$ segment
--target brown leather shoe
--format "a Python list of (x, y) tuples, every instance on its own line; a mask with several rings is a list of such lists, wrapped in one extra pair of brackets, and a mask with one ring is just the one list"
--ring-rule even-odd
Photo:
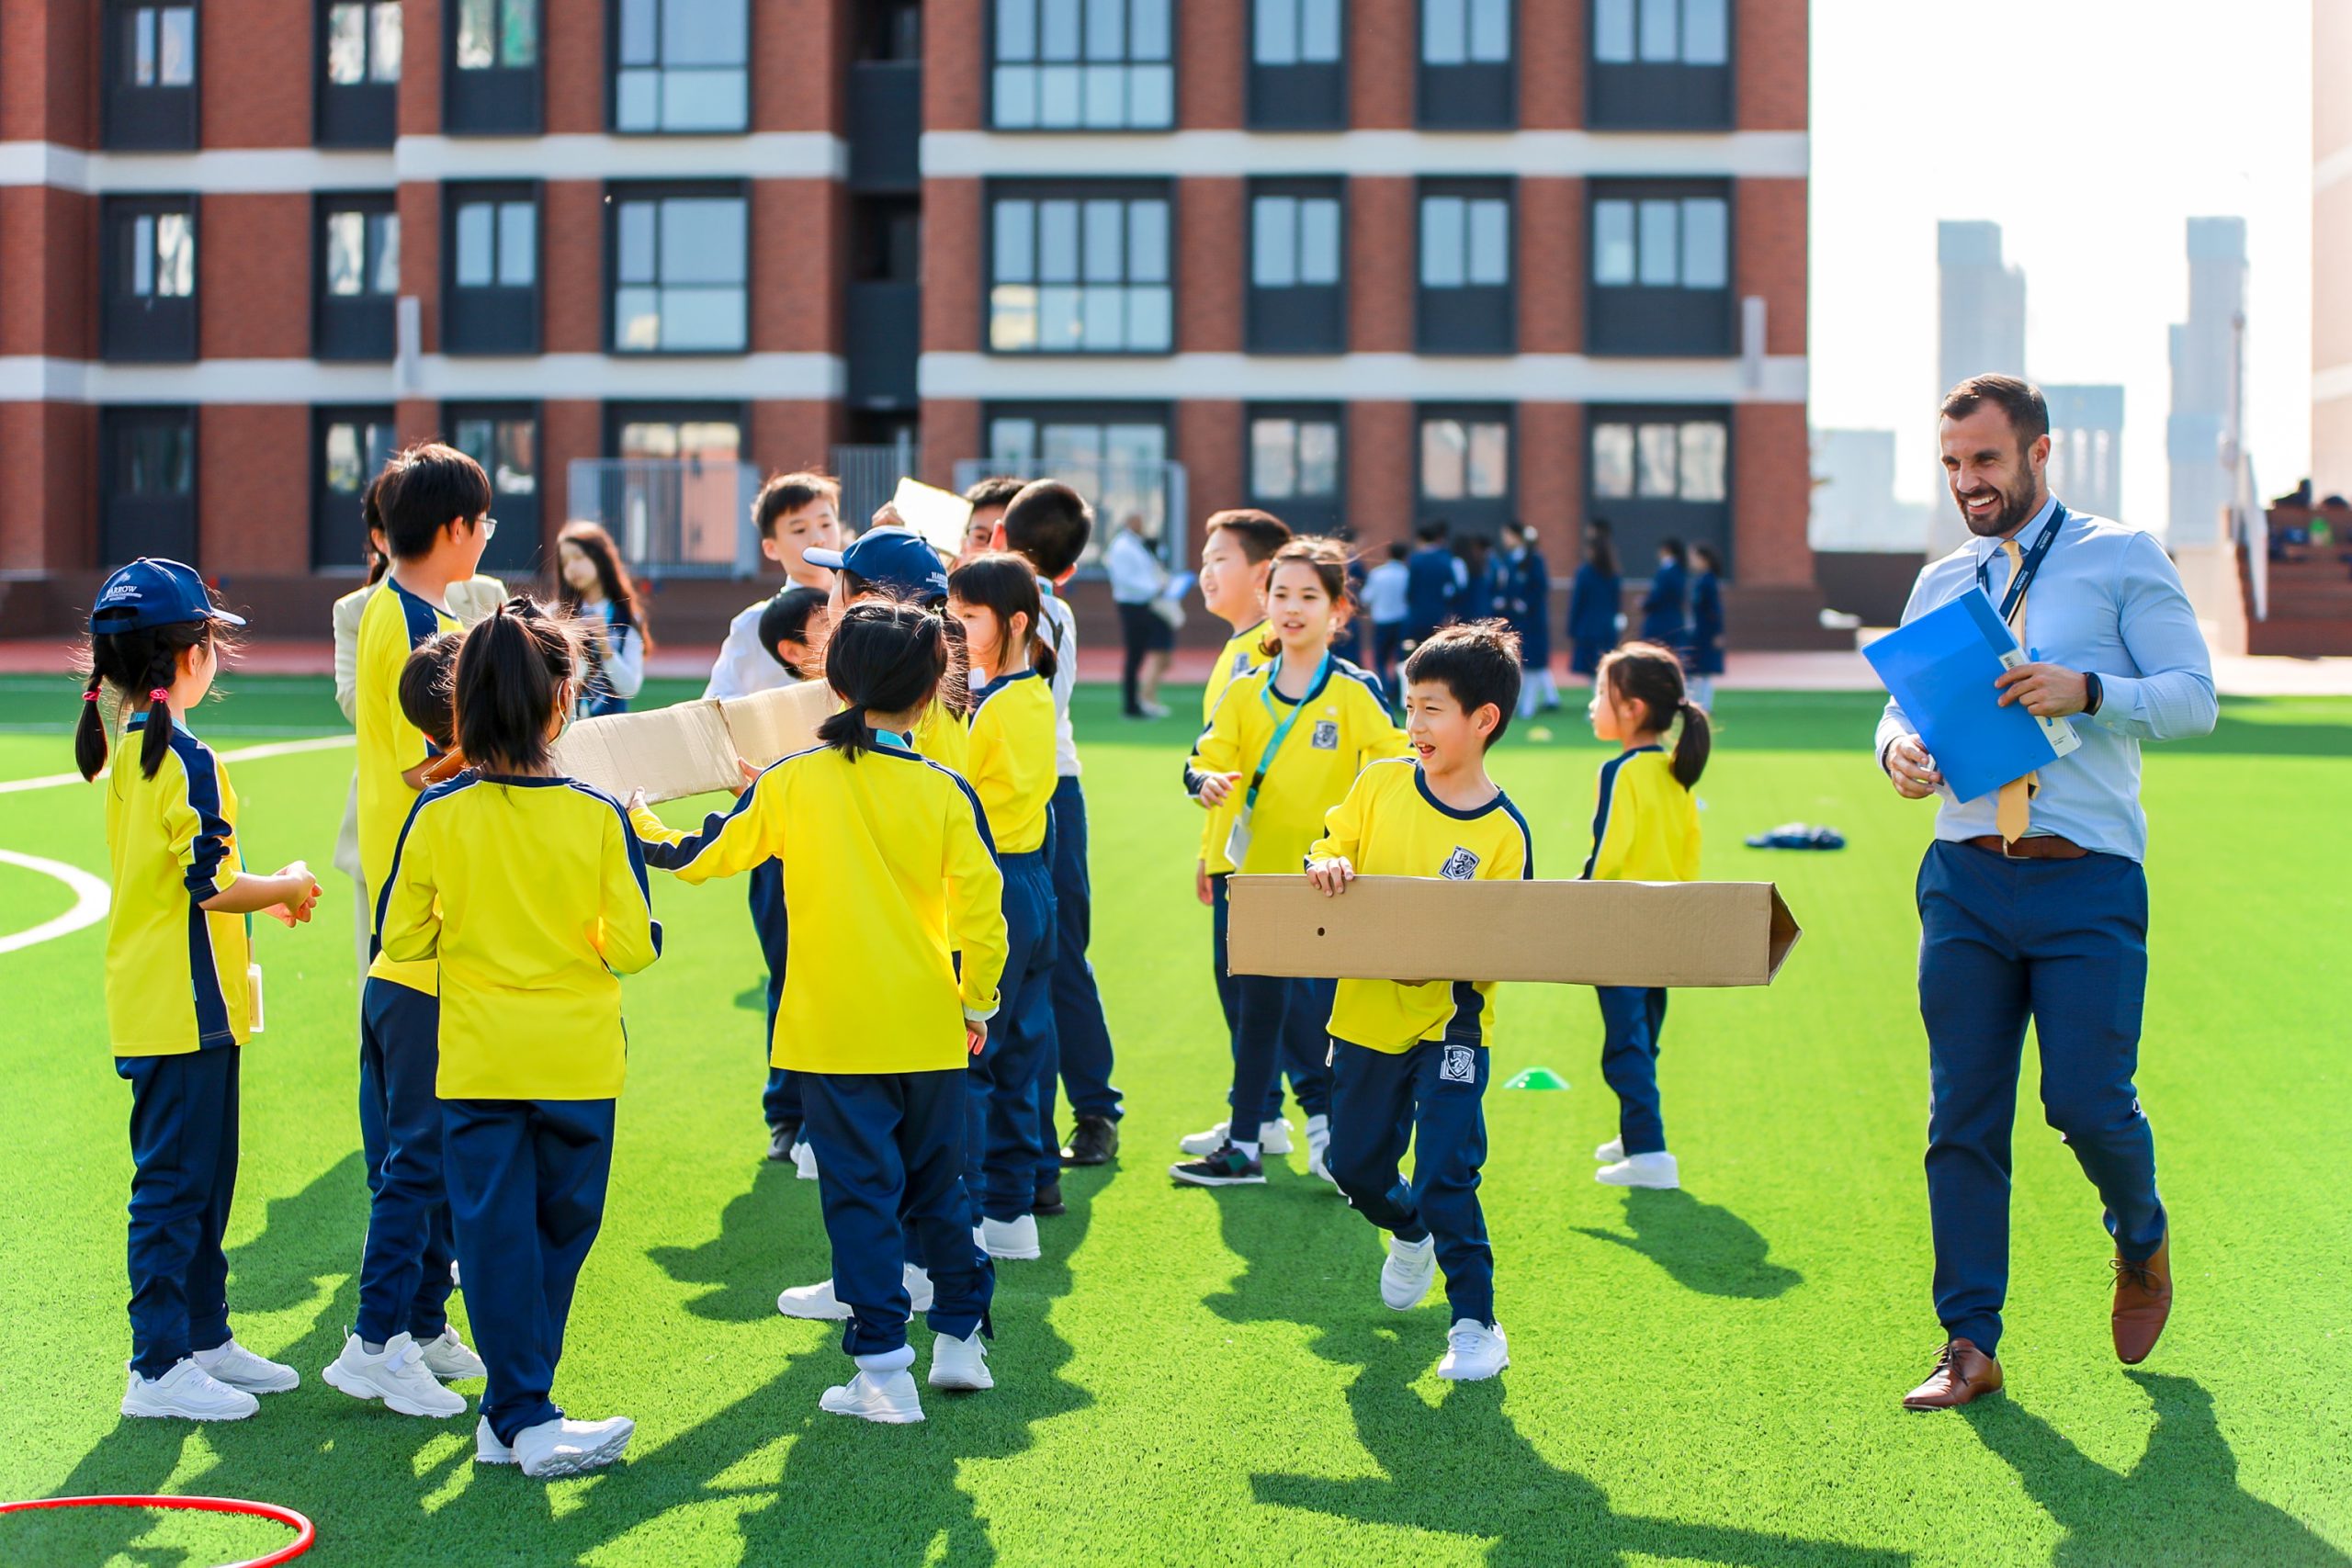
[(2115, 1279), (2111, 1322), (2114, 1347), (2119, 1359), (2126, 1365), (2139, 1365), (2152, 1352), (2167, 1321), (2174, 1292), (2168, 1257), (2168, 1231), (2154, 1254), (2143, 1262), (2130, 1262), (2118, 1256), (2112, 1260)]
[(2003, 1380), (2000, 1365), (1966, 1338), (1954, 1338), (1939, 1350), (1935, 1369), (1927, 1381), (1905, 1395), (1902, 1403), (1907, 1410), (1928, 1410), (1957, 1407), (2001, 1388)]

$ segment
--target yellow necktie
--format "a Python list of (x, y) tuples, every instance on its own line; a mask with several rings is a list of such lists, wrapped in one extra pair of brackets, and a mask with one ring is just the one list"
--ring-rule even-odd
[[(2038, 773), (2030, 773), (2000, 787), (1996, 801), (1996, 825), (2001, 838), (2012, 845), (2026, 837), (2030, 825), (2030, 802), (2039, 786)], [(2026, 647), (2026, 594), (2020, 593), (2009, 624), (2021, 648)], [(2013, 537), (2001, 545), (2011, 565), (2010, 582), (2016, 582), (2021, 565), (2020, 548)]]

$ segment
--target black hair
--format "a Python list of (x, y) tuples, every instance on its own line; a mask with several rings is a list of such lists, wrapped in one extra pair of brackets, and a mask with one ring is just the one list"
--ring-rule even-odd
[(566, 523), (558, 534), (559, 549), (553, 559), (557, 604), (566, 615), (577, 616), (582, 598), (562, 574), (560, 546), (567, 542), (580, 548), (596, 569), (602, 592), (615, 607), (614, 623), (632, 626), (645, 650), (654, 648), (644, 597), (620, 558), (616, 544), (605, 527), (592, 521), (578, 520)]
[(1057, 655), (1042, 635), (1043, 605), (1035, 571), (1030, 559), (1011, 552), (984, 552), (961, 565), (949, 574), (950, 597), (971, 605), (987, 608), (997, 616), (1001, 636), (1010, 634), (1012, 615), (1026, 616), (1025, 637), (1030, 665), (1050, 682), (1059, 665)]
[(444, 752), (454, 748), (453, 669), (465, 634), (452, 630), (438, 633), (413, 648), (397, 682), (397, 697), (404, 717)]
[(1683, 557), (1684, 551), (1683, 542), (1678, 537), (1669, 536), (1659, 540), (1657, 547), (1661, 553), (1669, 553), (1678, 558)]
[(389, 555), (376, 544), (374, 536), (383, 530), (384, 525), (379, 504), (379, 492), (388, 468), (370, 478), (362, 494), (361, 508), (362, 534), (362, 553), (368, 568), (367, 583), (371, 586), (379, 582), (389, 571), (391, 563)]
[(550, 721), (558, 716), (561, 688), (574, 677), (580, 657), (575, 632), (569, 622), (550, 615), (537, 601), (517, 595), (465, 634), (454, 670), (455, 738), (470, 763), (483, 773), (531, 774), (546, 772), (551, 753)]
[(1621, 575), (1619, 563), (1612, 535), (1606, 523), (1596, 520), (1588, 535), (1586, 547), (1586, 558), (1606, 576), (1616, 577)]
[(456, 448), (435, 441), (412, 446), (390, 457), (375, 484), (376, 502), (390, 556), (397, 561), (419, 558), (430, 553), (439, 531), (455, 520), (477, 522), (487, 514), (493, 501), (489, 476), (473, 457)]
[[(1348, 558), (1341, 546), (1322, 536), (1297, 536), (1274, 554), (1269, 571), (1268, 587), (1271, 593), (1272, 577), (1283, 565), (1305, 565), (1314, 570), (1335, 607), (1332, 631), (1335, 640), (1344, 628), (1354, 601), (1347, 578)], [(1260, 642), (1260, 652), (1270, 657), (1279, 652), (1281, 641), (1272, 627), (1270, 616), (1265, 636)]]
[(1075, 489), (1057, 480), (1041, 479), (1023, 486), (1008, 504), (1001, 520), (1008, 549), (1030, 561), (1037, 574), (1057, 581), (1077, 564), (1093, 530), (1093, 512)]
[(1702, 565), (1705, 571), (1720, 573), (1721, 570), (1721, 558), (1714, 547), (1709, 545), (1700, 544), (1691, 547), (1690, 552)]
[(2018, 436), (2020, 454), (2051, 430), (2047, 404), (2041, 390), (2029, 380), (2007, 375), (1986, 374), (1964, 378), (1944, 397), (1939, 412), (1945, 418), (1964, 419), (1988, 401), (2001, 409)]
[(752, 511), (756, 529), (763, 539), (770, 537), (779, 518), (821, 500), (831, 502), (838, 513), (841, 498), (841, 485), (834, 477), (813, 471), (804, 470), (770, 476), (757, 494)]
[(1521, 684), (1521, 639), (1502, 619), (1446, 626), (1421, 642), (1405, 660), (1402, 678), (1406, 685), (1425, 682), (1442, 684), (1466, 715), (1487, 704), (1498, 707), (1498, 720), (1485, 740), (1488, 748), (1505, 735), (1518, 704)]
[(94, 779), (107, 762), (110, 717), (143, 696), (148, 704), (140, 759), (142, 776), (152, 780), (159, 771), (171, 741), (172, 713), (164, 694), (178, 677), (180, 655), (188, 650), (212, 645), (218, 654), (228, 647), (226, 636), (209, 618), (92, 635), (88, 654), (89, 672), (74, 735), (76, 766), (85, 780)]
[(1209, 515), (1204, 525), (1204, 540), (1222, 531), (1230, 534), (1241, 549), (1246, 560), (1253, 566), (1269, 560), (1295, 536), (1288, 525), (1270, 513), (1253, 507), (1220, 510)]
[(780, 641), (787, 640), (807, 645), (808, 622), (829, 602), (826, 591), (803, 585), (791, 585), (778, 592), (763, 609), (758, 625), (759, 638), (765, 652), (796, 679), (807, 679), (807, 673), (785, 659), (776, 647)]
[(1385, 553), (1388, 559), (1400, 561), (1408, 558), (1411, 552), (1409, 545), (1405, 540), (1395, 540), (1386, 545)]
[(1515, 535), (1523, 539), (1532, 536), (1533, 531), (1528, 525), (1519, 518), (1514, 517), (1505, 521), (1501, 525), (1501, 532)]
[(967, 487), (962, 493), (962, 498), (976, 510), (1009, 507), (1014, 498), (1020, 494), (1026, 482), (1017, 478), (1000, 475), (984, 477)]
[(816, 737), (854, 761), (860, 751), (876, 749), (868, 716), (876, 712), (895, 715), (926, 707), (947, 676), (950, 660), (946, 628), (939, 613), (887, 597), (852, 604), (838, 617), (828, 637), (825, 652), (825, 679), (846, 705), (819, 724)]
[(1417, 536), (1425, 543), (1433, 545), (1446, 541), (1450, 532), (1450, 526), (1444, 519), (1436, 519), (1423, 525), (1418, 531)]
[(1681, 726), (1671, 752), (1671, 773), (1687, 789), (1696, 786), (1711, 753), (1712, 735), (1708, 714), (1689, 699), (1681, 664), (1675, 652), (1655, 642), (1633, 642), (1613, 649), (1602, 658), (1598, 674), (1619, 701), (1638, 701), (1645, 706), (1645, 728), (1663, 732), (1679, 716)]

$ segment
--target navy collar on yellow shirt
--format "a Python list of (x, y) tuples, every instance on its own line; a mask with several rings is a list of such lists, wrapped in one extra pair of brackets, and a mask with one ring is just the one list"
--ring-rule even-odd
[(1324, 691), (1339, 663), (1338, 660), (1328, 649), (1318, 664), (1317, 676), (1302, 697), (1293, 699), (1286, 696), (1274, 684), (1282, 670), (1282, 659), (1279, 652), (1261, 667), (1265, 674), (1263, 692), (1269, 701), (1298, 705), (1314, 701)]
[(512, 775), (476, 771), (476, 775), (481, 782), (518, 787), (550, 787), (569, 784), (574, 781), (563, 775)]
[(1499, 808), (1508, 809), (1509, 804), (1506, 795), (1498, 787), (1495, 795), (1481, 807), (1466, 809), (1451, 807), (1437, 797), (1430, 788), (1421, 765), (1417, 760), (1413, 764), (1416, 785), (1425, 802), (1442, 815), (1457, 820), (1474, 820), (1484, 817)]
[(1039, 677), (1039, 671), (1033, 667), (996, 676), (970, 694), (973, 705), (975, 709), (989, 696), (1021, 680)]

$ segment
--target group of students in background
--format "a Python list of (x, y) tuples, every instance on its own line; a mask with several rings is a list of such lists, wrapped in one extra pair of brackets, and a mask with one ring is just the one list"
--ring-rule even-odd
[[(714, 697), (822, 678), (840, 705), (809, 749), (748, 777), (733, 806), (687, 831), (556, 772), (553, 745), (567, 724), (635, 695), (650, 638), (644, 604), (603, 530), (575, 523), (560, 533), (555, 604), (513, 596), (476, 569), (496, 525), (483, 470), (456, 449), (429, 443), (398, 453), (368, 489), (365, 515), (382, 565), (336, 612), (338, 690), (359, 742), (348, 829), (365, 937), (357, 1105), (369, 1196), (356, 1317), (324, 1382), (409, 1416), (462, 1414), (452, 1382), (481, 1377), (476, 1460), (554, 1477), (613, 1462), (634, 1433), (628, 1416), (573, 1420), (551, 1398), (575, 1283), (601, 1224), (627, 1055), (619, 981), (662, 955), (650, 872), (694, 882), (742, 874), (768, 973), (766, 1154), (819, 1180), (832, 1273), (778, 1298), (785, 1315), (842, 1321), (855, 1373), (820, 1400), (825, 1411), (890, 1423), (922, 1420), (907, 1325), (927, 1314), (933, 1388), (986, 1390), (996, 1265), (1041, 1256), (1037, 1217), (1061, 1213), (1060, 1170), (1114, 1157), (1122, 1110), (1091, 965), (1085, 796), (1068, 709), (1077, 655), (1066, 584), (1094, 526), (1084, 499), (1058, 482), (983, 481), (964, 551), (949, 564), (888, 512), (846, 544), (831, 479), (787, 473), (763, 488), (753, 517), (787, 584), (736, 617), (709, 682)], [(1307, 1166), (1390, 1236), (1382, 1300), (1408, 1310), (1443, 1271), (1453, 1317), (1441, 1375), (1481, 1379), (1509, 1364), (1476, 1192), (1496, 992), (1491, 983), (1283, 980), (1230, 972), (1225, 886), (1234, 872), (1305, 874), (1333, 897), (1357, 874), (1532, 878), (1532, 831), (1484, 765), (1522, 704), (1528, 652), (1507, 593), (1476, 621), (1441, 611), (1403, 660), (1400, 729), (1382, 680), (1339, 652), (1359, 599), (1343, 550), (1255, 510), (1210, 517), (1199, 570), (1204, 602), (1229, 626), (1182, 777), (1204, 813), (1194, 878), (1212, 921), (1233, 1066), (1224, 1121), (1185, 1139), (1175, 1179), (1206, 1187), (1263, 1183), (1264, 1157), (1291, 1152), (1281, 1078), (1304, 1115)], [(262, 1024), (250, 916), (306, 923), (320, 890), (300, 861), (265, 877), (244, 870), (227, 773), (188, 727), (235, 625), (188, 567), (143, 559), (110, 577), (94, 611), (77, 761), (85, 778), (106, 773), (116, 897), (107, 942), (107, 1010), (119, 1072), (133, 1085), (130, 1415), (236, 1420), (300, 1375), (239, 1347), (230, 1333), (221, 1247), (237, 1168), (237, 1050)], [(1623, 751), (1602, 770), (1584, 876), (1686, 879), (1697, 874), (1696, 785), (1710, 736), (1675, 648), (1636, 643), (1599, 660), (1590, 718)], [(1672, 1187), (1654, 1077), (1663, 992), (1603, 993), (1605, 1076), (1621, 1098), (1621, 1137), (1597, 1152), (1605, 1183)], [(464, 1344), (446, 1311), (462, 1287), (477, 1345)], [(1067, 1146), (1057, 1130), (1061, 1090), (1076, 1121)], [(1542, 559), (1520, 532), (1506, 560)], [(1414, 1176), (1398, 1168), (1418, 1126)]]

